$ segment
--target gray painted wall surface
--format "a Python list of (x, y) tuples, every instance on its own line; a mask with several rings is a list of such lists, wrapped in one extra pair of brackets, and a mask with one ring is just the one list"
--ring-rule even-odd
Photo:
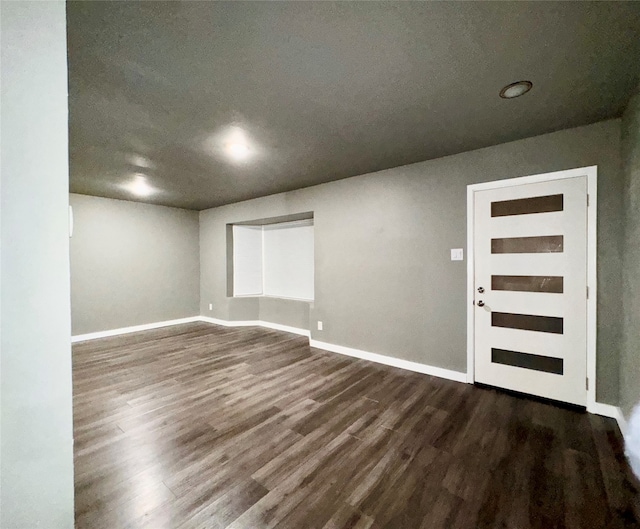
[(291, 300), (269, 297), (261, 297), (259, 300), (259, 311), (258, 320), (285, 325), (301, 329), (309, 329), (309, 311), (310, 303), (306, 301), (296, 300)]
[(625, 171), (625, 186), (624, 190), (625, 204), (625, 225), (623, 283), (623, 337), (621, 358), (620, 403), (626, 417), (629, 417), (632, 407), (640, 401), (640, 91), (630, 102), (623, 116), (622, 125), (623, 155)]
[(74, 213), (74, 232), (71, 241), (71, 287), (72, 331), (75, 335), (199, 315), (199, 244), (198, 213), (194, 211), (111, 199), (72, 194), (70, 198)]
[(72, 529), (74, 524), (73, 476), (71, 350), (70, 341), (68, 203), (67, 60), (65, 2), (1, 2), (2, 87), (1, 100), (1, 240), (1, 366), (0, 385), (1, 413), (0, 527), (4, 529)]
[[(235, 299), (226, 297), (225, 224), (314, 210), (316, 270), (315, 300), (310, 307), (311, 334), (314, 339), (459, 371), (466, 371), (466, 262), (450, 262), (450, 248), (466, 247), (466, 185), (476, 183), (598, 164), (599, 185), (598, 221), (598, 401), (618, 403), (622, 281), (621, 274), (622, 173), (620, 151), (620, 119), (590, 125), (303, 189), (207, 210), (200, 212), (201, 252), (201, 314), (229, 320), (259, 319), (261, 301), (254, 299)], [(302, 318), (274, 310), (262, 315), (293, 325)], [(316, 331), (316, 320), (324, 321), (324, 331)]]

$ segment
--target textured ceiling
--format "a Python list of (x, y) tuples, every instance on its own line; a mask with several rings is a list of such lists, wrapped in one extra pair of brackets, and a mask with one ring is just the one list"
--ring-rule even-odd
[[(68, 22), (71, 191), (93, 195), (138, 200), (122, 187), (140, 172), (158, 192), (143, 201), (198, 210), (424, 160), (619, 116), (640, 78), (640, 3), (416, 2), (295, 2), (68, 2)], [(252, 155), (242, 163), (231, 161), (224, 151), (232, 130), (242, 130)], [(525, 78), (535, 85), (529, 94), (514, 100), (501, 100), (497, 94), (504, 85)]]

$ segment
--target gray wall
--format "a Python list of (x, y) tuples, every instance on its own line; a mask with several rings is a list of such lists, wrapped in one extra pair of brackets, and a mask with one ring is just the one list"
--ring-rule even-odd
[[(598, 401), (618, 403), (621, 294), (621, 268), (622, 174), (620, 154), (620, 119), (592, 125), (563, 131), (290, 192), (207, 210), (200, 213), (201, 251), (201, 314), (223, 319), (236, 320), (265, 319), (291, 325), (305, 320), (305, 314), (282, 310), (285, 304), (262, 311), (263, 300), (227, 298), (226, 291), (225, 224), (313, 210), (316, 244), (316, 298), (309, 311), (311, 334), (314, 339), (459, 371), (466, 371), (466, 262), (450, 262), (449, 248), (466, 247), (466, 188), (469, 184), (598, 164), (598, 239)], [(324, 331), (316, 331), (316, 320), (324, 321)]]
[(73, 485), (72, 402), (69, 290), (67, 98), (66, 26), (64, 2), (1, 2), (2, 87), (1, 100), (1, 202), (0, 206), (1, 362), (0, 388), (1, 410), (0, 486), (1, 490), (0, 525), (3, 529), (45, 528), (50, 529), (72, 528), (74, 524)]
[(621, 356), (620, 404), (627, 419), (633, 406), (640, 401), (640, 92), (630, 102), (623, 116), (622, 131), (625, 184), (624, 190), (625, 224), (623, 282), (623, 340)]
[(262, 321), (280, 324), (302, 329), (309, 329), (310, 322), (309, 319), (309, 313), (310, 303), (306, 301), (296, 300), (291, 300), (269, 297), (260, 297), (258, 303), (258, 319)]
[(199, 245), (198, 212), (126, 201), (71, 194), (70, 198), (74, 214), (74, 232), (71, 241), (71, 286), (72, 332), (76, 335), (199, 315)]

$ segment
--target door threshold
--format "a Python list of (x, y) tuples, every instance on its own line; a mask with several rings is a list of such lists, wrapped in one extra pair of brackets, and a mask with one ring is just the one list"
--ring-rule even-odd
[(498, 392), (507, 394), (514, 397), (521, 399), (529, 400), (545, 404), (549, 404), (558, 407), (573, 411), (586, 412), (586, 406), (583, 406), (565, 402), (530, 394), (481, 383), (475, 381), (473, 385), (481, 389), (490, 390), (494, 390)]

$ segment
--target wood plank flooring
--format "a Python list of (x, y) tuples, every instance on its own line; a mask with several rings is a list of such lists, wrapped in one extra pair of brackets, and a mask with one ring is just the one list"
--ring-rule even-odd
[(74, 383), (76, 528), (228, 529), (335, 529), (618, 528), (640, 527), (638, 486), (623, 458), (621, 436), (613, 420), (477, 387), (395, 369), (310, 348), (306, 338), (259, 328), (229, 328), (197, 323), (75, 344), (73, 349)]

